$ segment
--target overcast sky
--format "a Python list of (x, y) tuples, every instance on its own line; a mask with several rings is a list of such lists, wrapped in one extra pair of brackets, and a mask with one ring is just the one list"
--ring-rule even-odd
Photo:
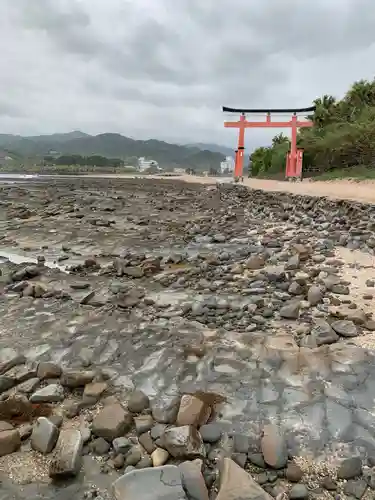
[[(79, 129), (88, 133), (117, 132), (138, 139), (155, 138), (178, 142), (213, 142), (234, 146), (236, 139), (236, 131), (224, 129), (221, 106), (309, 106), (314, 98), (325, 93), (341, 96), (354, 80), (375, 77), (375, 0), (0, 0), (0, 36), (1, 54), (0, 87), (0, 133), (29, 134), (64, 132)], [(247, 133), (248, 148), (270, 141), (268, 131), (252, 130)]]

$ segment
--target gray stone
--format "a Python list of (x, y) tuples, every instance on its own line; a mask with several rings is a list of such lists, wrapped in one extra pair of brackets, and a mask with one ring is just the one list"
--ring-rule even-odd
[(29, 394), (35, 391), (37, 391), (36, 390), (40, 383), (40, 379), (38, 378), (32, 378), (30, 379), (25, 381), (17, 386), (17, 391), (22, 393)]
[(155, 450), (156, 446), (153, 441), (149, 432), (143, 433), (145, 434), (140, 435), (138, 440), (142, 447), (151, 455), (154, 450)]
[(302, 479), (303, 475), (303, 472), (301, 468), (296, 464), (292, 462), (288, 464), (285, 474), (286, 479), (287, 479), (292, 482), (298, 482)]
[(234, 462), (238, 465), (244, 469), (247, 461), (247, 454), (245, 453), (232, 453), (231, 457)]
[(236, 453), (248, 453), (250, 446), (250, 440), (249, 436), (244, 435), (240, 434), (234, 434), (233, 437), (233, 448)]
[(131, 393), (131, 394), (128, 401), (128, 409), (133, 413), (140, 413), (149, 407), (149, 400), (148, 396), (141, 391), (137, 390), (136, 390)]
[(15, 366), (22, 364), (26, 362), (25, 356), (21, 355), (15, 350), (11, 348), (2, 348), (0, 351), (0, 376)]
[(133, 470), (120, 477), (113, 485), (113, 492), (116, 500), (187, 500), (182, 484), (182, 480), (180, 471), (178, 467), (171, 465), (167, 465), (160, 467), (150, 468), (139, 470)]
[(362, 479), (358, 479), (360, 480), (348, 480), (344, 487), (344, 493), (359, 500), (363, 497), (365, 493), (367, 488), (367, 483)]
[(12, 378), (5, 375), (0, 375), (0, 394), (1, 394), (12, 388), (15, 384), (15, 382)]
[(362, 473), (362, 462), (360, 457), (353, 457), (344, 460), (340, 465), (337, 472), (337, 477), (340, 479), (351, 479), (361, 475)]
[(335, 332), (343, 337), (348, 338), (356, 337), (358, 334), (357, 328), (353, 322), (352, 321), (344, 320), (337, 320), (339, 321), (334, 321), (331, 325), (333, 329)]
[(64, 390), (62, 386), (58, 384), (51, 384), (38, 390), (29, 398), (32, 403), (50, 403), (59, 402), (64, 399)]
[(150, 415), (140, 415), (142, 416), (134, 417), (134, 420), (137, 434), (139, 435), (144, 434), (144, 433), (149, 431), (152, 427), (154, 422), (152, 416)]
[(262, 454), (260, 453), (249, 453), (248, 456), (248, 460), (253, 464), (260, 468), (266, 468), (266, 465)]
[(320, 320), (314, 326), (311, 331), (311, 335), (315, 342), (318, 347), (322, 345), (328, 345), (338, 341), (339, 337), (331, 327), (326, 321)]
[(103, 437), (105, 439), (112, 440), (125, 434), (131, 427), (133, 420), (130, 414), (126, 411), (123, 408), (120, 404), (113, 404), (104, 407), (94, 418), (92, 425), (92, 430), (93, 434), (99, 437)]
[(85, 386), (90, 383), (91, 383), (95, 376), (95, 372), (93, 371), (66, 370), (62, 373), (60, 381), (62, 385), (72, 389)]
[(3, 430), (0, 430), (0, 457), (10, 454), (17, 451), (21, 445), (21, 440), (19, 432), (11, 426), (7, 430), (3, 425)]
[(58, 378), (61, 376), (62, 370), (60, 366), (54, 363), (50, 362), (41, 362), (38, 364), (37, 373), (37, 377), (40, 379), (47, 379)]
[(305, 485), (301, 484), (296, 484), (292, 486), (289, 496), (290, 500), (303, 500), (307, 498), (308, 498), (308, 491)]
[(44, 417), (39, 417), (34, 425), (31, 437), (31, 447), (35, 450), (40, 452), (44, 454), (48, 454), (52, 451), (56, 444), (59, 434), (58, 428), (48, 419)]
[(143, 469), (148, 468), (153, 466), (152, 460), (151, 457), (147, 456), (143, 457), (142, 457), (135, 467), (137, 469)]
[(52, 478), (71, 476), (77, 475), (80, 470), (82, 461), (82, 454), (83, 442), (81, 434), (78, 430), (70, 429), (61, 431), (55, 450), (53, 459), (50, 465), (49, 472), (49, 476)]
[(220, 487), (216, 500), (272, 500), (271, 496), (259, 486), (251, 476), (229, 458), (224, 458), (220, 465)]
[(110, 448), (110, 444), (103, 438), (100, 437), (92, 441), (91, 445), (93, 452), (98, 455), (104, 455), (108, 452)]
[(179, 468), (181, 473), (183, 486), (188, 496), (189, 500), (209, 500), (208, 491), (201, 471), (202, 469), (202, 461), (198, 459), (191, 462), (184, 462), (179, 465)]
[(285, 439), (279, 428), (274, 425), (270, 424), (265, 426), (263, 430), (263, 436), (261, 440), (261, 448), (265, 462), (270, 466), (276, 469), (284, 468), (288, 459), (288, 455), (286, 443)]
[(141, 278), (144, 276), (144, 272), (142, 268), (140, 267), (134, 266), (136, 267), (124, 267), (123, 269), (123, 273), (128, 276), (130, 277), (137, 278)]
[(210, 423), (204, 425), (200, 427), (199, 431), (204, 442), (211, 443), (215, 443), (220, 440), (222, 433), (221, 429), (219, 425), (215, 423)]
[(194, 426), (183, 426), (181, 427), (175, 427), (169, 428), (165, 431), (163, 439), (167, 451), (175, 458), (186, 458), (191, 459), (205, 456), (205, 450), (201, 436)]
[(129, 452), (126, 457), (125, 464), (127, 466), (136, 466), (139, 461), (140, 461), (142, 457), (142, 453), (138, 446), (134, 446)]
[(125, 455), (130, 449), (132, 446), (132, 442), (131, 444), (130, 440), (125, 437), (119, 437), (114, 439), (112, 443), (114, 450), (116, 453), (120, 453)]
[(323, 294), (321, 290), (318, 286), (314, 285), (312, 285), (309, 289), (307, 295), (307, 299), (311, 306), (315, 306), (321, 302), (323, 298)]
[(151, 405), (151, 409), (154, 420), (160, 423), (167, 424), (171, 424), (175, 423), (177, 416), (179, 407), (180, 399), (178, 396), (173, 396), (169, 397), (165, 395), (163, 398), (152, 400)]
[(280, 316), (286, 319), (298, 319), (299, 315), (300, 305), (300, 301), (296, 301), (285, 305), (280, 309)]

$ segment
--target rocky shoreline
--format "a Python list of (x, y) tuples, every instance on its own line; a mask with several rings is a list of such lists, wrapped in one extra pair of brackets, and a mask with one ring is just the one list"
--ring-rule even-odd
[(251, 190), (237, 186), (192, 186), (177, 181), (89, 179), (60, 179), (50, 184), (40, 181), (20, 186), (0, 186), (1, 202), (0, 231), (1, 279), (0, 386), (0, 453), (1, 499), (41, 498), (190, 499), (317, 499), (372, 498), (375, 494), (374, 359), (374, 290), (375, 206)]

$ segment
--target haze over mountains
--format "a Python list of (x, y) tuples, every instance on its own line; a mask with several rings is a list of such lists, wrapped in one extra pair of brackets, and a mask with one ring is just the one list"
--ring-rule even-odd
[(153, 139), (147, 140), (136, 140), (114, 133), (105, 133), (94, 136), (78, 131), (68, 133), (34, 136), (23, 136), (4, 134), (0, 134), (0, 148), (19, 158), (41, 157), (50, 153), (69, 154), (78, 154), (84, 156), (99, 155), (111, 158), (120, 158), (134, 163), (135, 159), (142, 156), (156, 160), (162, 167), (169, 168), (176, 166), (178, 167), (203, 169), (218, 168), (220, 163), (231, 150), (214, 144), (203, 144), (179, 145)]

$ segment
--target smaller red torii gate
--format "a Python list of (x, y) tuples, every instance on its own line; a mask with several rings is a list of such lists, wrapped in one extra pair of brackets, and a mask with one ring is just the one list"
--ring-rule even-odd
[[(298, 120), (297, 113), (313, 112), (317, 108), (314, 106), (304, 108), (288, 109), (243, 109), (226, 107), (222, 107), (223, 112), (232, 113), (240, 113), (240, 117), (239, 121), (231, 122), (224, 122), (224, 127), (229, 128), (239, 128), (238, 141), (238, 146), (235, 152), (235, 163), (234, 178), (237, 180), (243, 177), (244, 144), (245, 132), (245, 128), (291, 128), (291, 149), (286, 158), (286, 178), (301, 178), (302, 174), (302, 169), (303, 149), (297, 149), (297, 130), (301, 127), (312, 127), (314, 122), (306, 120)], [(271, 121), (271, 113), (292, 113), (292, 118), (288, 121)], [(246, 113), (262, 113), (266, 114), (266, 121), (250, 121), (246, 120)]]

